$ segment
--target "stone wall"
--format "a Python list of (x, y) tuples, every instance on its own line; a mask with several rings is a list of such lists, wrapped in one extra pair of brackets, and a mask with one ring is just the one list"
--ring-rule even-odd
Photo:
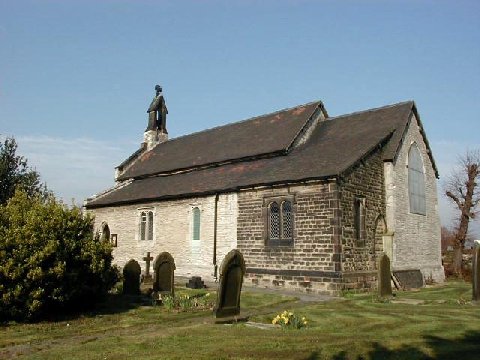
[[(140, 263), (143, 271), (145, 270), (145, 262), (143, 258), (149, 251), (154, 258), (163, 251), (169, 251), (175, 259), (177, 276), (201, 276), (209, 281), (214, 279), (213, 251), (214, 229), (215, 196), (202, 197), (178, 200), (157, 202), (146, 205), (128, 205), (90, 210), (95, 216), (95, 228), (100, 229), (103, 222), (108, 223), (111, 234), (117, 234), (117, 247), (113, 250), (114, 263), (121, 267), (132, 258)], [(225, 255), (232, 249), (236, 248), (237, 193), (220, 194), (218, 204), (217, 241), (217, 263), (219, 267)], [(154, 241), (139, 240), (140, 211), (151, 209), (154, 213)], [(192, 208), (197, 207), (201, 210), (200, 240), (192, 240), (193, 223)]]
[[(378, 253), (376, 249), (376, 235), (377, 221), (385, 215), (383, 164), (381, 151), (377, 151), (355, 166), (351, 173), (342, 179), (339, 193), (340, 197), (341, 213), (342, 247), (343, 251), (342, 266), (345, 288), (369, 288), (376, 285), (376, 257)], [(362, 243), (358, 244), (355, 227), (355, 202), (357, 198), (363, 199), (365, 206), (365, 231)]]
[[(310, 292), (333, 293), (340, 288), (340, 274), (338, 241), (339, 237), (338, 218), (338, 197), (337, 186), (335, 182), (317, 182), (303, 185), (296, 185), (241, 191), (238, 196), (238, 228), (237, 233), (238, 249), (243, 253), (247, 268), (246, 284), (265, 287), (279, 287)], [(266, 226), (267, 216), (266, 207), (268, 199), (281, 196), (291, 196), (294, 203), (294, 246), (267, 246), (266, 241)]]
[[(444, 275), (441, 258), (440, 223), (438, 210), (436, 177), (416, 119), (414, 115), (407, 131), (390, 175), (394, 179), (387, 179), (388, 183), (394, 182), (395, 186), (393, 192), (393, 204), (389, 203), (389, 212), (394, 213), (387, 218), (391, 219), (387, 224), (389, 231), (393, 233), (393, 257), (392, 265), (393, 269), (420, 269), (425, 277), (440, 282), (444, 280)], [(418, 145), (422, 157), (425, 173), (426, 209), (426, 215), (410, 213), (408, 189), (408, 154), (410, 147), (414, 142)]]

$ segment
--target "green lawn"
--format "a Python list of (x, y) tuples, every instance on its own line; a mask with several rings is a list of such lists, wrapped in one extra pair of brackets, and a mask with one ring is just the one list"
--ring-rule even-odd
[[(241, 359), (421, 359), (429, 358), (448, 359), (480, 359), (480, 305), (475, 306), (470, 303), (471, 290), (469, 284), (452, 282), (445, 286), (430, 288), (412, 292), (398, 292), (394, 302), (381, 302), (371, 294), (354, 295), (348, 294), (342, 299), (324, 303), (303, 303), (294, 298), (245, 291), (242, 295), (242, 313), (251, 314), (250, 321), (268, 323), (281, 310), (290, 309), (308, 319), (308, 327), (300, 330), (260, 329), (240, 323), (232, 325), (213, 324), (211, 311), (174, 312), (158, 306), (143, 305), (119, 296), (113, 296), (92, 314), (61, 321), (32, 324), (12, 324), (0, 328), (0, 358), (11, 358), (17, 356), (28, 359), (226, 359), (234, 358)], [(180, 288), (177, 293), (194, 293)]]

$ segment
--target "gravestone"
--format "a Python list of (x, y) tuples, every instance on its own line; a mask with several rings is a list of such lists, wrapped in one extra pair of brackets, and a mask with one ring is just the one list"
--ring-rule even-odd
[(174, 270), (176, 269), (175, 265), (174, 260), (171, 254), (167, 252), (164, 252), (158, 255), (154, 263), (154, 277), (153, 290), (158, 293), (163, 294), (169, 294), (174, 297)]
[(480, 302), (480, 241), (476, 240), (474, 244), (474, 248), (472, 262), (472, 300), (475, 302)]
[(388, 256), (384, 253), (379, 259), (378, 268), (378, 288), (379, 296), (384, 297), (392, 296), (391, 277), (390, 264), (390, 260)]
[(150, 268), (151, 260), (153, 260), (153, 257), (151, 257), (150, 252), (147, 252), (147, 256), (142, 259), (146, 262), (145, 274), (143, 278), (143, 282), (148, 284), (152, 283), (152, 276), (150, 273)]
[(412, 269), (410, 270), (397, 270), (393, 271), (393, 274), (400, 284), (403, 289), (411, 289), (420, 288), (424, 287), (424, 281), (423, 276), (420, 270), (416, 269)]
[(231, 250), (225, 257), (221, 265), (220, 274), (219, 287), (217, 293), (217, 303), (214, 310), (214, 314), (216, 318), (220, 318), (239, 315), (240, 313), (240, 298), (243, 279), (246, 269), (243, 255), (237, 250)]
[(186, 286), (187, 288), (196, 289), (202, 289), (206, 287), (203, 280), (198, 276), (194, 276), (190, 279), (189, 280), (187, 284), (186, 282)]
[(132, 258), (123, 268), (123, 294), (136, 295), (140, 294), (140, 279), (141, 269), (139, 263)]

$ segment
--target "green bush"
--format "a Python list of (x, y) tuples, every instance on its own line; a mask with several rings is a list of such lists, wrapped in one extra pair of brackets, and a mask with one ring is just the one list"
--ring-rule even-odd
[(84, 216), (78, 207), (68, 207), (58, 202), (51, 196), (46, 199), (28, 196), (24, 191), (19, 191), (4, 205), (0, 207), (0, 320), (30, 320), (64, 311), (81, 310), (99, 300), (117, 282), (118, 272), (112, 265), (111, 245), (107, 242), (102, 242), (93, 233), (93, 220), (91, 216)]

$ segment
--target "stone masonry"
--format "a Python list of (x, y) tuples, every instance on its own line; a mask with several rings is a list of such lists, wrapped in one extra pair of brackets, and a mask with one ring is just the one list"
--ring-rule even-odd
[[(377, 223), (385, 214), (385, 205), (382, 152), (378, 151), (355, 166), (352, 172), (343, 178), (340, 185), (341, 225), (342, 251), (343, 250), (342, 264), (344, 288), (370, 288), (376, 286), (376, 265), (378, 253), (375, 242)], [(359, 245), (356, 240), (354, 219), (355, 215), (354, 205), (356, 198), (363, 198), (365, 203), (365, 225), (366, 231), (363, 244)]]
[[(311, 292), (332, 292), (340, 280), (340, 275), (336, 261), (339, 255), (334, 252), (336, 248), (334, 235), (337, 230), (335, 217), (338, 210), (337, 191), (337, 185), (333, 180), (302, 185), (297, 185), (241, 191), (238, 196), (238, 228), (237, 232), (238, 248), (244, 255), (247, 268), (246, 283), (252, 285), (268, 287), (281, 287)], [(265, 207), (267, 203), (266, 198), (286, 195), (293, 196), (295, 213), (294, 224), (294, 246), (266, 246), (265, 226), (266, 216)]]
[[(393, 253), (392, 266), (393, 270), (412, 269), (420, 269), (425, 279), (430, 278), (441, 283), (444, 279), (444, 272), (441, 262), (440, 221), (438, 211), (436, 177), (416, 118), (413, 116), (394, 164), (392, 173), (394, 185), (393, 198), (387, 210), (391, 213), (387, 222), (388, 230), (393, 233)], [(408, 154), (410, 147), (415, 142), (421, 153), (424, 166), (425, 176), (426, 210), (426, 215), (422, 215), (410, 213), (408, 190)]]
[[(173, 255), (176, 265), (176, 275), (183, 276), (200, 276), (205, 279), (214, 280), (213, 245), (215, 196), (208, 196), (181, 200), (156, 202), (149, 204), (120, 206), (90, 210), (95, 214), (95, 228), (100, 229), (102, 223), (107, 222), (112, 234), (118, 234), (117, 242), (118, 246), (113, 250), (114, 263), (122, 267), (131, 259), (135, 259), (142, 266), (142, 272), (145, 272), (145, 262), (143, 258), (149, 251), (154, 258), (160, 253), (166, 251)], [(237, 211), (237, 193), (220, 194), (218, 204), (217, 241), (217, 264), (219, 267), (225, 254), (236, 247)], [(141, 210), (153, 210), (154, 214), (153, 241), (139, 240), (140, 214)], [(192, 210), (195, 206), (201, 210), (200, 233), (200, 240), (192, 240), (193, 219)]]

